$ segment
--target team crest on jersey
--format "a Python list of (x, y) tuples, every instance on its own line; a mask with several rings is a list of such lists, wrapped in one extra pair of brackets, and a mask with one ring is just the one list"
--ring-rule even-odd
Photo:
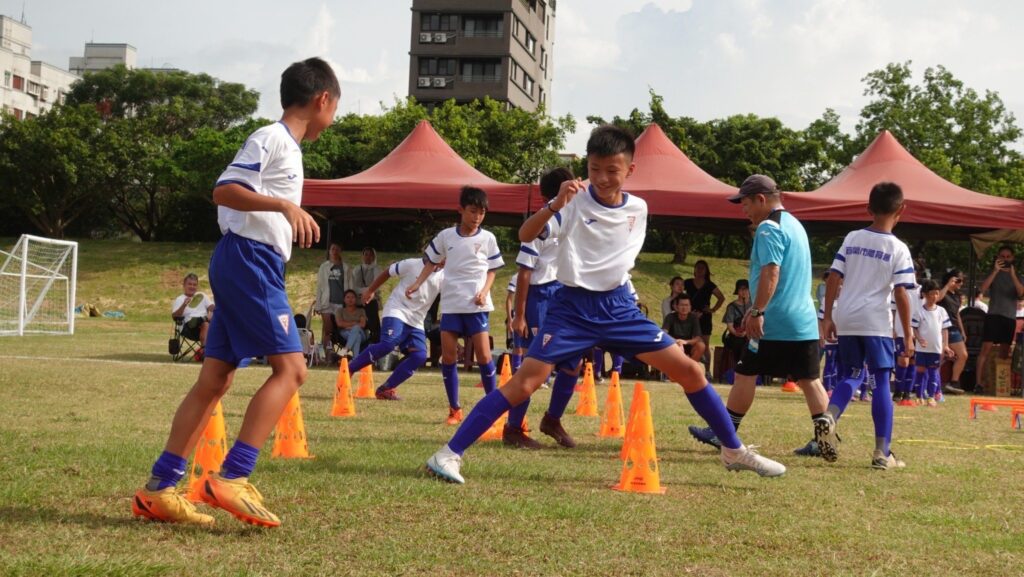
[(629, 233), (630, 231), (631, 233), (635, 225), (636, 217), (634, 216), (629, 216), (627, 219)]
[(538, 327), (533, 327), (531, 328), (532, 336), (537, 336), (538, 332)]
[(478, 254), (479, 252), (482, 247), (482, 243), (474, 243), (474, 254)]
[(553, 335), (549, 334), (544, 334), (542, 338), (542, 347), (546, 347), (547, 345), (550, 341)]
[(388, 332), (388, 336), (393, 336), (394, 332), (394, 329), (388, 329), (387, 334)]
[(277, 318), (283, 329), (286, 335), (289, 333), (289, 327), (290, 323), (289, 322), (290, 318), (288, 314), (280, 314)]

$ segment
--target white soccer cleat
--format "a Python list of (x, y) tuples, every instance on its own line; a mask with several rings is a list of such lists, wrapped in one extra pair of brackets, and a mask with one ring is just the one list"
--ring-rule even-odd
[(873, 453), (872, 464), (872, 468), (882, 470), (897, 469), (906, 467), (905, 462), (897, 458), (891, 452), (887, 455), (883, 455), (881, 451), (875, 450)]
[(429, 458), (426, 464), (429, 471), (438, 477), (451, 483), (464, 484), (465, 480), (460, 473), (462, 461), (461, 456), (451, 451), (447, 445), (445, 445)]
[(721, 451), (721, 460), (726, 469), (732, 471), (739, 471), (748, 470), (756, 472), (761, 477), (775, 477), (785, 475), (786, 467), (782, 464), (760, 455), (753, 448), (742, 446), (738, 449), (730, 449), (723, 447)]

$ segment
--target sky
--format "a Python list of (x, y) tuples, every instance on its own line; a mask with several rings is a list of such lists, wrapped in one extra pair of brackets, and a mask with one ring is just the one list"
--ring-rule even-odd
[[(745, 113), (778, 117), (791, 128), (804, 128), (829, 108), (836, 110), (850, 133), (865, 102), (863, 76), (890, 63), (911, 60), (918, 80), (926, 67), (942, 64), (977, 92), (996, 91), (1021, 125), (1024, 114), (1024, 39), (1018, 28), (1024, 20), (1024, 3), (1002, 0), (970, 1), (936, 0), (558, 0), (550, 102), (553, 115), (573, 114), (580, 125), (565, 145), (568, 152), (582, 153), (589, 127), (584, 117), (626, 115), (634, 108), (647, 109), (651, 87), (663, 97), (668, 114), (707, 120)], [(261, 92), (259, 115), (276, 118), (280, 113), (276, 91), (280, 72), (291, 62), (316, 54), (332, 62), (343, 85), (340, 113), (374, 114), (407, 95), (411, 0), (272, 0), (222, 1), (0, 0), (0, 14), (21, 18), (22, 8), (33, 31), (33, 58), (66, 68), (69, 56), (81, 55), (86, 41), (128, 43), (137, 48), (139, 66), (175, 67), (245, 84)]]

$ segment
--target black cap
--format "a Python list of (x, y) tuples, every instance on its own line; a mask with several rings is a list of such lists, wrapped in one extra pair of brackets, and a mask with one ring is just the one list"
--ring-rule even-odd
[(745, 288), (749, 290), (749, 283), (747, 279), (738, 279), (735, 284), (734, 295), (737, 295), (740, 288)]
[(778, 194), (779, 190), (774, 180), (765, 175), (755, 174), (744, 180), (736, 194), (727, 199), (733, 203), (739, 203), (743, 197), (761, 194)]

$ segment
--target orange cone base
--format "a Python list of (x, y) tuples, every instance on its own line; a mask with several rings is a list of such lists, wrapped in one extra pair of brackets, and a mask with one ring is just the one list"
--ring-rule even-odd
[(667, 488), (663, 486), (651, 489), (640, 489), (635, 486), (632, 486), (628, 488), (625, 488), (620, 484), (611, 485), (611, 489), (622, 492), (626, 492), (646, 494), (666, 494)]
[(794, 382), (790, 381), (784, 384), (781, 389), (784, 392), (791, 393), (800, 391), (800, 388)]

